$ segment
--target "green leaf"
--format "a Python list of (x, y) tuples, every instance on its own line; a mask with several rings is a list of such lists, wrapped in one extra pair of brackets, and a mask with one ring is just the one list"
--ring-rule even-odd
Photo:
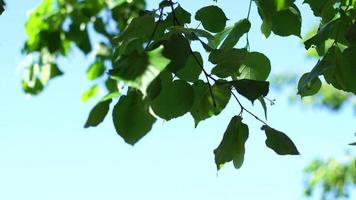
[(106, 0), (106, 2), (108, 6), (109, 9), (112, 9), (116, 7), (121, 5), (122, 4), (126, 2), (126, 0)]
[(245, 58), (248, 53), (246, 49), (238, 49), (235, 48), (231, 49), (217, 49), (212, 51), (209, 56), (209, 61), (214, 64), (221, 64), (225, 63), (232, 64), (239, 66), (240, 65), (244, 62)]
[(242, 80), (231, 81), (231, 83), (238, 93), (240, 94), (251, 101), (253, 104), (255, 100), (262, 96), (263, 97), (267, 95), (269, 91), (269, 82), (265, 81), (259, 81), (246, 79), (242, 79)]
[(218, 33), (215, 34), (213, 39), (210, 39), (208, 42), (208, 44), (211, 48), (216, 49), (217, 49), (223, 40), (227, 37), (234, 27), (235, 26), (231, 26), (227, 27), (222, 31)]
[(134, 91), (130, 91), (126, 96), (122, 96), (119, 101), (115, 106), (112, 114), (113, 118), (113, 122), (117, 133), (124, 139), (126, 143), (133, 145), (146, 135), (151, 129), (153, 125), (156, 120), (149, 112), (149, 108), (146, 101), (142, 100), (142, 95), (138, 92)]
[[(190, 12), (189, 12), (184, 9), (179, 5), (174, 10), (175, 15), (178, 21), (181, 25), (188, 24), (191, 22), (191, 16)], [(173, 14), (171, 11), (171, 14), (170, 12), (165, 20), (165, 24), (166, 23), (168, 27), (175, 25), (179, 25), (172, 22), (174, 22)]]
[(246, 56), (243, 62), (243, 66), (240, 67), (240, 72), (239, 79), (247, 79), (263, 81), (267, 79), (271, 70), (271, 65), (269, 59), (264, 54), (257, 52), (251, 52), (246, 55)]
[(3, 0), (0, 0), (0, 15), (4, 12), (5, 8), (4, 9), (5, 6), (5, 2), (4, 4)]
[(183, 68), (182, 68), (175, 73), (180, 79), (187, 81), (194, 82), (198, 80), (200, 75), (202, 71), (201, 65), (200, 67), (197, 61), (197, 59), (202, 66), (203, 66), (203, 61), (202, 57), (199, 52), (194, 52), (195, 57), (192, 55), (189, 56)]
[(356, 146), (356, 142), (352, 142), (354, 143), (350, 143), (349, 145)]
[(172, 82), (164, 80), (162, 82), (162, 88), (159, 94), (156, 98), (151, 101), (151, 107), (155, 114), (162, 118), (166, 120), (170, 120), (181, 116), (188, 112), (191, 108), (193, 104), (194, 100), (194, 93), (193, 89), (189, 84), (184, 81), (180, 80), (176, 80)]
[[(149, 64), (146, 68), (146, 70), (139, 76), (133, 80), (124, 80), (127, 85), (138, 89), (146, 96), (146, 92), (147, 88), (152, 81), (158, 76), (161, 71), (165, 69), (169, 61), (168, 59), (162, 56), (162, 53), (163, 47), (161, 46), (156, 49), (148, 52)], [(123, 79), (109, 72), (112, 78), (118, 80), (123, 80)], [(137, 59), (133, 57), (132, 59)]]
[[(88, 32), (88, 31), (85, 25), (83, 29), (82, 23), (74, 22), (69, 26), (69, 30), (66, 34), (67, 38), (75, 43), (79, 49), (83, 51), (86, 55), (87, 54), (92, 50), (92, 48)], [(50, 37), (55, 37), (54, 35)], [(59, 37), (60, 37), (59, 33), (58, 36)], [(52, 40), (47, 40), (50, 41)], [(57, 48), (52, 48), (55, 49)]]
[(95, 127), (101, 123), (105, 118), (109, 110), (110, 106), (110, 104), (112, 101), (111, 99), (107, 99), (109, 100), (101, 101), (95, 105), (93, 109), (91, 110), (87, 120), (84, 126), (84, 128), (93, 127)]
[(273, 16), (272, 21), (272, 30), (276, 35), (283, 36), (287, 36), (294, 35), (300, 37), (301, 31), (301, 16), (300, 12), (296, 6), (294, 7), (289, 7), (289, 9), (279, 11)]
[(169, 39), (169, 40), (164, 43), (164, 49), (162, 54), (167, 58), (171, 60), (171, 61), (167, 67), (171, 72), (176, 72), (183, 67), (187, 61), (187, 60), (190, 55), (190, 48), (188, 40), (180, 34), (173, 34)]
[(301, 97), (307, 96), (311, 96), (317, 93), (320, 89), (322, 85), (322, 84), (319, 78), (317, 77), (308, 82), (304, 81), (308, 78), (309, 74), (310, 73), (306, 73), (304, 74), (303, 74), (298, 83), (298, 94), (302, 96)]
[(155, 25), (155, 19), (154, 14), (150, 12), (139, 17), (133, 19), (129, 25), (128, 26), (117, 39), (120, 41), (127, 40), (133, 38), (140, 38), (143, 40), (148, 40), (151, 36), (153, 32)]
[(250, 30), (251, 26), (251, 24), (248, 19), (244, 19), (242, 20), (241, 20), (236, 23), (235, 24), (233, 28), (227, 37), (222, 44), (220, 48), (233, 48), (238, 42), (241, 37)]
[(124, 57), (113, 63), (113, 65), (114, 69), (110, 70), (109, 73), (111, 76), (116, 77), (125, 81), (125, 80), (129, 81), (134, 80), (139, 77), (143, 75), (147, 68), (149, 63), (149, 59), (147, 54), (145, 52), (141, 53), (139, 53), (135, 51), (129, 55)]
[(87, 90), (81, 94), (81, 99), (83, 102), (87, 102), (89, 99), (93, 98), (98, 94), (100, 87), (98, 85), (94, 85)]
[(207, 39), (208, 40), (213, 40), (214, 38), (214, 36), (208, 32), (204, 30), (201, 29), (187, 28), (180, 26), (174, 26), (169, 28), (170, 33), (177, 34), (182, 33), (188, 35), (194, 34), (197, 37), (203, 37)]
[(41, 69), (41, 82), (44, 84), (46, 84), (49, 80), (57, 77), (63, 75), (63, 73), (56, 64), (52, 63), (48, 63), (50, 64), (45, 64)]
[(235, 168), (238, 169), (242, 166), (244, 160), (245, 150), (245, 142), (247, 141), (249, 134), (249, 130), (247, 125), (242, 122), (242, 118), (239, 116), (234, 116), (231, 120), (225, 132), (222, 140), (218, 147), (214, 151), (215, 157), (215, 161), (218, 171), (224, 163), (228, 162), (233, 161)]
[(222, 9), (216, 6), (208, 6), (200, 9), (196, 12), (195, 19), (201, 22), (204, 28), (209, 31), (212, 32), (216, 33), (224, 30), (224, 27), (225, 29), (227, 19), (225, 14)]
[(203, 81), (199, 80), (193, 84), (194, 92), (194, 102), (190, 112), (194, 119), (196, 128), (199, 122), (211, 117), (211, 116), (218, 115), (225, 108), (229, 101), (231, 96), (231, 92), (230, 87), (226, 82), (218, 81), (212, 86), (212, 90), (213, 94), (216, 104), (214, 107), (212, 96), (210, 92), (209, 85)]
[(102, 59), (96, 59), (96, 61), (88, 68), (87, 73), (87, 79), (92, 80), (94, 80), (98, 78), (103, 75), (106, 69), (104, 62)]
[(268, 147), (275, 151), (277, 154), (282, 155), (298, 155), (300, 154), (297, 149), (295, 145), (289, 137), (285, 134), (268, 126), (264, 125), (261, 129), (264, 130), (267, 138), (265, 142), (267, 147)]
[(258, 99), (262, 106), (264, 111), (265, 118), (267, 121), (267, 106), (265, 101), (263, 97), (259, 97)]

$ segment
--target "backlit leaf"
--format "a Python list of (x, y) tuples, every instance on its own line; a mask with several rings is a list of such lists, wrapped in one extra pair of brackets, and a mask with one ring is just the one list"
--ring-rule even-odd
[(208, 6), (200, 9), (196, 12), (195, 19), (201, 22), (204, 28), (209, 31), (216, 33), (224, 30), (224, 29), (226, 25), (227, 18), (226, 18), (225, 14), (222, 9), (216, 6)]
[(245, 142), (247, 141), (249, 134), (249, 130), (247, 125), (242, 122), (242, 118), (239, 116), (234, 116), (231, 120), (225, 132), (222, 140), (218, 147), (214, 151), (215, 157), (215, 161), (218, 171), (224, 163), (228, 162), (233, 161), (234, 165), (236, 169), (240, 168), (243, 164), (245, 152)]
[(297, 149), (295, 145), (289, 137), (285, 134), (268, 126), (264, 125), (261, 129), (264, 130), (267, 138), (265, 142), (267, 146), (280, 155), (298, 155), (300, 154)]

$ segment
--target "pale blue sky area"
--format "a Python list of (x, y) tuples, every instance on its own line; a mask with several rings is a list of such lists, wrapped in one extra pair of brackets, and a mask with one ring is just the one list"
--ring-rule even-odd
[[(158, 120), (151, 132), (134, 147), (127, 145), (115, 132), (110, 114), (98, 128), (84, 129), (82, 128), (88, 114), (95, 102), (82, 103), (79, 95), (90, 86), (85, 76), (86, 68), (91, 61), (90, 55), (86, 58), (76, 51), (67, 59), (59, 63), (66, 74), (50, 83), (49, 87), (39, 96), (28, 98), (21, 90), (20, 82), (21, 74), (16, 71), (16, 67), (24, 57), (19, 53), (25, 39), (24, 24), (28, 10), (39, 4), (40, 0), (8, 0), (7, 10), (0, 18), (0, 56), (1, 60), (0, 75), (0, 90), (2, 94), (0, 101), (0, 199), (9, 200), (92, 200), (103, 199), (108, 200), (127, 199), (131, 200), (154, 199), (180, 200), (184, 199), (223, 200), (241, 199), (266, 200), (302, 200), (302, 167), (313, 158), (335, 156), (341, 159), (345, 150), (349, 150), (355, 154), (355, 150), (346, 145), (355, 139), (353, 134), (356, 130), (354, 113), (350, 107), (346, 107), (339, 113), (331, 113), (325, 110), (305, 108), (300, 104), (289, 104), (285, 93), (270, 92), (269, 98), (278, 100), (275, 106), (269, 107), (269, 117), (268, 122), (271, 126), (288, 134), (293, 139), (302, 156), (278, 156), (264, 145), (265, 136), (259, 129), (261, 124), (246, 114), (243, 119), (250, 125), (250, 137), (247, 143), (245, 161), (241, 170), (235, 170), (230, 163), (217, 173), (213, 154), (231, 117), (240, 111), (233, 100), (221, 115), (202, 122), (195, 130), (193, 126), (193, 119), (188, 115), (169, 122)], [(254, 6), (251, 15), (253, 27), (250, 35), (251, 49), (265, 53), (271, 60), (274, 72), (301, 72), (311, 68), (315, 61), (307, 60), (304, 55), (305, 51), (297, 38), (283, 38), (272, 36), (266, 41), (259, 32), (260, 21)], [(225, 9), (230, 23), (246, 16), (249, 1), (219, 0), (219, 6)], [(203, 0), (189, 1), (181, 1), (183, 7), (191, 11), (196, 11), (199, 6), (212, 4), (213, 1)], [(304, 14), (303, 33), (318, 21), (308, 13), (305, 4), (302, 10)], [(253, 110), (262, 117), (263, 113), (261, 106), (256, 106)], [(159, 1), (150, 1), (150, 9)]]

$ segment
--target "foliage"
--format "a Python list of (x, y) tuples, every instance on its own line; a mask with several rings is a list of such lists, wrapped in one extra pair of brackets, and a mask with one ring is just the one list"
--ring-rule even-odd
[[(23, 49), (24, 54), (31, 55), (35, 58), (27, 67), (22, 86), (26, 93), (37, 94), (42, 91), (50, 80), (63, 74), (56, 61), (60, 57), (66, 57), (71, 51), (72, 47), (76, 47), (85, 54), (93, 53), (96, 60), (88, 67), (87, 78), (95, 83), (81, 97), (85, 101), (97, 95), (98, 88), (102, 87), (106, 88), (107, 94), (91, 111), (84, 127), (94, 127), (100, 124), (108, 113), (112, 102), (117, 102), (111, 111), (116, 131), (126, 142), (133, 145), (149, 132), (158, 117), (168, 121), (189, 113), (193, 117), (196, 126), (202, 121), (221, 113), (231, 99), (235, 100), (241, 111), (231, 119), (221, 143), (215, 151), (215, 159), (218, 169), (226, 162), (233, 161), (236, 168), (241, 167), (245, 151), (244, 144), (248, 138), (248, 125), (243, 122), (243, 113), (251, 115), (262, 124), (262, 129), (267, 135), (266, 145), (280, 155), (295, 155), (300, 154), (291, 139), (285, 134), (272, 128), (250, 111), (241, 103), (240, 98), (244, 97), (254, 103), (256, 99), (263, 106), (265, 115), (267, 111), (266, 102), (270, 84), (267, 80), (272, 67), (269, 58), (262, 53), (250, 50), (248, 35), (251, 25), (249, 17), (253, 2), (262, 20), (261, 31), (268, 38), (272, 33), (281, 37), (292, 36), (301, 37), (301, 28), (302, 16), (294, 0), (251, 0), (246, 18), (239, 20), (230, 27), (226, 25), (228, 18), (215, 0), (215, 5), (205, 5), (194, 13), (190, 13), (177, 3), (169, 0), (162, 0), (154, 11), (145, 10), (145, 0), (89, 0), (85, 1), (75, 0), (45, 0), (30, 15), (26, 24), (26, 31), (28, 38)], [(321, 87), (319, 76), (323, 76), (328, 83), (341, 90), (356, 93), (356, 82), (352, 79), (356, 69), (352, 64), (355, 60), (355, 15), (354, 7), (356, 0), (335, 0), (323, 1), (305, 0), (316, 16), (322, 19), (317, 33), (305, 42), (306, 49), (315, 48), (321, 58), (313, 70), (303, 76), (298, 85), (299, 95), (304, 96), (315, 95)], [(200, 44), (204, 48), (210, 63), (215, 66), (208, 70), (203, 61), (201, 53), (193, 50), (192, 43)], [(93, 31), (102, 39), (94, 50), (88, 31)], [(202, 28), (190, 28), (193, 18), (202, 24)], [(244, 43), (241, 39), (246, 34), (245, 48), (236, 48), (237, 43)], [(119, 89), (118, 84), (125, 86)]]
[(5, 2), (2, 0), (0, 0), (0, 15), (4, 12), (5, 8)]
[(305, 193), (306, 196), (310, 196), (313, 195), (313, 191), (320, 185), (322, 189), (321, 194), (321, 199), (335, 199), (349, 197), (350, 193), (350, 189), (355, 188), (356, 184), (356, 159), (349, 155), (349, 159), (345, 162), (339, 162), (333, 159), (323, 160), (316, 160), (309, 164), (305, 169), (306, 182)]

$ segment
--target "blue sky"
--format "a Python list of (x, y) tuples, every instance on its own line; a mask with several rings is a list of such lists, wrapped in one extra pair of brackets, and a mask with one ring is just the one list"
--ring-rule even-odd
[[(250, 137), (248, 141), (244, 165), (240, 170), (236, 170), (229, 164), (217, 173), (213, 155), (213, 151), (220, 142), (223, 133), (231, 117), (238, 113), (239, 109), (233, 101), (220, 116), (204, 121), (195, 130), (192, 118), (188, 115), (169, 122), (158, 120), (151, 132), (134, 147), (127, 145), (115, 132), (110, 115), (98, 128), (82, 129), (87, 116), (95, 101), (84, 103), (80, 101), (80, 94), (90, 86), (85, 76), (86, 68), (91, 61), (91, 57), (85, 57), (76, 51), (67, 59), (59, 61), (66, 75), (50, 83), (42, 95), (30, 98), (21, 91), (20, 81), (21, 75), (15, 68), (24, 58), (19, 52), (25, 39), (24, 25), (27, 12), (38, 4), (41, 0), (7, 1), (8, 5), (6, 12), (0, 18), (1, 29), (0, 52), (1, 57), (0, 106), (0, 199), (13, 200), (65, 200), (128, 199), (132, 200), (149, 199), (245, 199), (297, 200), (302, 198), (302, 168), (313, 158), (335, 156), (341, 160), (345, 149), (355, 153), (355, 149), (345, 145), (356, 138), (352, 135), (356, 131), (354, 114), (349, 106), (338, 113), (331, 113), (325, 110), (317, 110), (304, 107), (300, 104), (290, 104), (285, 93), (270, 92), (269, 98), (277, 99), (277, 104), (269, 108), (269, 118), (268, 122), (271, 126), (288, 134), (298, 146), (301, 156), (280, 157), (264, 146), (265, 136), (259, 129), (261, 125), (248, 115), (243, 117), (250, 126)], [(305, 58), (304, 49), (297, 38), (282, 38), (274, 36), (266, 40), (259, 32), (260, 21), (254, 6), (251, 15), (253, 27), (250, 36), (251, 50), (260, 51), (270, 57), (273, 67), (272, 73), (283, 72), (302, 72), (311, 68), (314, 62)], [(231, 23), (247, 15), (247, 0), (241, 3), (231, 0), (219, 0), (219, 6), (224, 8)], [(181, 0), (182, 6), (193, 12), (203, 5), (210, 5), (213, 1), (199, 0), (193, 1)], [(303, 28), (304, 32), (318, 21), (307, 12), (306, 6), (301, 6), (304, 17)], [(261, 107), (257, 106), (251, 110), (263, 116)], [(148, 6), (152, 9), (154, 4), (152, 0)]]

